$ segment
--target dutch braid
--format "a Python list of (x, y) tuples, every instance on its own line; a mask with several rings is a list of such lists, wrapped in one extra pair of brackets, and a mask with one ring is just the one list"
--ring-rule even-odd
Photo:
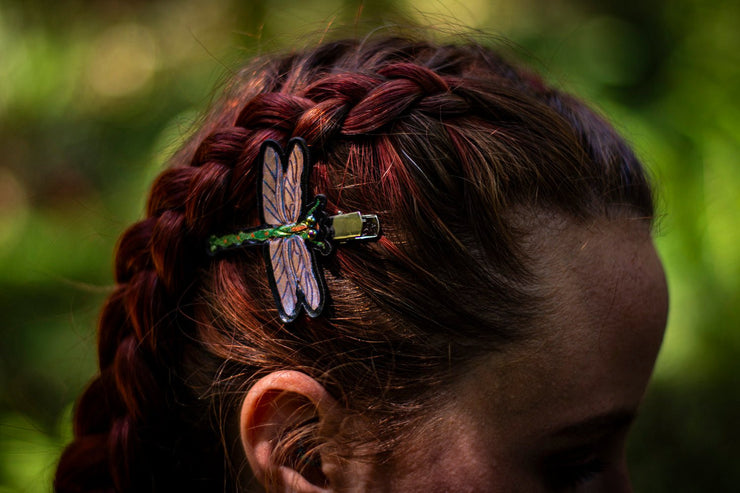
[[(148, 217), (130, 228), (120, 240), (116, 257), (116, 288), (103, 309), (99, 326), (99, 373), (78, 402), (75, 423), (75, 439), (62, 457), (56, 482), (57, 491), (72, 491), (153, 489), (141, 468), (158, 462), (147, 447), (156, 428), (167, 424), (168, 404), (180, 398), (170, 389), (172, 364), (178, 357), (178, 339), (188, 324), (175, 324), (177, 301), (194, 280), (192, 275), (197, 264), (197, 239), (224, 226), (231, 211), (248, 210), (254, 202), (254, 163), (261, 143), (268, 138), (283, 141), (296, 134), (326, 152), (324, 145), (337, 138), (379, 132), (413, 111), (444, 117), (464, 114), (469, 108), (468, 101), (452, 92), (445, 78), (418, 64), (400, 61), (383, 67), (375, 73), (339, 73), (328, 75), (305, 87), (298, 96), (276, 92), (257, 94), (242, 107), (231, 127), (217, 128), (204, 138), (193, 154), (190, 166), (174, 167), (162, 173), (153, 186), (147, 209)], [(276, 72), (294, 62), (287, 57)]]
[[(152, 186), (146, 218), (129, 228), (118, 243), (115, 267), (116, 288), (105, 303), (99, 323), (99, 373), (78, 401), (74, 421), (74, 439), (61, 458), (54, 487), (60, 492), (97, 491), (216, 490), (234, 486), (224, 468), (232, 449), (220, 419), (229, 414), (227, 394), (237, 395), (258, 371), (289, 366), (328, 365), (319, 374), (330, 375), (337, 354), (353, 361), (334, 373), (347, 372), (372, 402), (373, 379), (357, 379), (353, 371), (370, 366), (366, 355), (384, 354), (401, 362), (398, 346), (408, 351), (442, 351), (436, 356), (447, 365), (449, 333), (433, 339), (408, 327), (427, 325), (438, 331), (448, 321), (423, 304), (428, 294), (415, 286), (398, 283), (418, 299), (399, 303), (389, 272), (402, 269), (439, 284), (424, 262), (465, 248), (444, 217), (456, 219), (461, 213), (446, 202), (488, 215), (468, 229), (479, 237), (492, 236), (491, 253), (504, 267), (513, 249), (499, 213), (507, 201), (499, 183), (540, 193), (534, 180), (541, 179), (508, 144), (491, 139), (492, 130), (516, 131), (519, 140), (545, 141), (562, 132), (566, 144), (536, 151), (548, 160), (582, 164), (584, 152), (598, 158), (586, 132), (573, 132), (588, 118), (533, 76), (517, 70), (489, 51), (475, 46), (438, 46), (399, 38), (384, 38), (373, 42), (341, 41), (324, 45), (311, 52), (284, 56), (244, 70), (219, 107)], [(288, 328), (276, 323), (260, 257), (245, 250), (210, 262), (204, 243), (209, 234), (259, 224), (255, 202), (258, 152), (268, 138), (284, 144), (294, 135), (306, 139), (316, 162), (310, 184), (328, 197), (328, 209), (363, 207), (385, 212), (387, 234), (378, 244), (340, 254), (326, 262), (339, 289), (331, 292), (337, 304), (359, 305), (357, 291), (367, 295), (362, 309), (334, 320), (297, 320)], [(523, 320), (528, 298), (516, 286), (495, 280), (502, 327), (510, 320)], [(637, 167), (632, 170), (633, 202), (646, 209), (653, 207), (639, 183)], [(364, 336), (356, 334), (364, 313), (375, 313), (376, 325), (362, 327)], [(405, 241), (414, 234), (434, 236), (440, 243)], [(451, 321), (473, 316), (456, 306)], [(431, 127), (442, 129), (431, 141), (423, 133)], [(412, 259), (412, 245), (429, 245)], [(439, 155), (427, 160), (427, 147), (439, 149)], [(343, 395), (345, 389), (336, 382), (335, 395)], [(429, 231), (413, 233), (423, 222)], [(555, 169), (553, 176), (575, 172)], [(602, 186), (615, 187), (615, 178)]]

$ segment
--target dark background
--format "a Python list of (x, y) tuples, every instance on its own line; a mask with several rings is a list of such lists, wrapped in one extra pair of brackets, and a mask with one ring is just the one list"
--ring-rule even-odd
[(125, 227), (141, 216), (148, 185), (214, 94), (213, 87), (249, 55), (303, 45), (340, 25), (349, 35), (408, 20), (433, 28), (442, 36), (466, 26), (487, 32), (477, 38), (494, 42), (499, 35), (511, 40), (509, 49), (553, 83), (581, 96), (608, 114), (653, 172), (660, 189), (660, 213), (656, 240), (670, 279), (671, 307), (667, 335), (646, 400), (628, 448), (637, 492), (736, 491), (740, 480), (740, 330), (740, 222), (737, 217), (740, 206), (740, 111), (740, 2), (691, 0), (627, 0), (594, 2), (583, 0), (395, 0), (389, 1), (325, 0), (44, 1), (0, 2), (0, 493), (47, 491), (61, 447), (69, 440), (72, 402), (95, 371), (95, 322), (101, 302), (112, 287), (112, 246)]

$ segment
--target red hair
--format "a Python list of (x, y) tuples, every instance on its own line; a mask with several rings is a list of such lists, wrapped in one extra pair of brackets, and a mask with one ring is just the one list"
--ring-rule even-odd
[[(128, 228), (119, 241), (116, 257), (116, 289), (105, 304), (99, 324), (99, 373), (76, 404), (73, 439), (60, 460), (55, 485), (57, 491), (142, 491), (234, 488), (242, 465), (233, 420), (240, 394), (259, 376), (278, 369), (297, 368), (316, 379), (349, 410), (363, 413), (376, 426), (367, 436), (392, 451), (393, 437), (424, 409), (434, 385), (445, 384), (481, 352), (498, 350), (523, 337), (536, 337), (529, 328), (542, 311), (542, 295), (522, 244), (527, 218), (544, 210), (579, 219), (625, 214), (651, 221), (653, 205), (646, 173), (627, 145), (605, 121), (572, 97), (546, 86), (538, 76), (512, 66), (491, 50), (474, 44), (440, 45), (390, 36), (363, 41), (349, 40), (327, 43), (311, 50), (261, 60), (241, 71), (200, 129), (153, 184), (146, 218)], [(310, 182), (314, 191), (327, 195), (329, 212), (358, 210), (379, 215), (385, 235), (378, 242), (343, 246), (322, 262), (329, 298), (324, 314), (314, 320), (304, 316), (289, 324), (281, 323), (267, 284), (263, 259), (257, 248), (207, 256), (207, 236), (259, 225), (256, 194), (258, 151), (267, 138), (285, 144), (294, 135), (306, 139), (315, 162)]]

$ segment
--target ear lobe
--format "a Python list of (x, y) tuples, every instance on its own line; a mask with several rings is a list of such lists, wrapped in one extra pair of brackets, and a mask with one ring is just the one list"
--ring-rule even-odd
[(324, 469), (337, 470), (331, 467), (323, 467), (320, 455), (312, 452), (314, 445), (321, 445), (320, 441), (331, 435), (340, 418), (340, 411), (337, 403), (320, 384), (306, 374), (296, 371), (277, 371), (269, 374), (257, 381), (248, 392), (242, 404), (240, 427), (242, 443), (248, 460), (257, 480), (264, 485), (277, 486), (279, 491), (307, 493), (327, 492), (331, 481), (324, 473)]

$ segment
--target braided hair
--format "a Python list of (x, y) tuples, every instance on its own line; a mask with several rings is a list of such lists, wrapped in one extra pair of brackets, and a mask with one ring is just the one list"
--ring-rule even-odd
[[(103, 307), (98, 334), (99, 372), (78, 401), (74, 416), (74, 438), (61, 457), (54, 486), (58, 492), (234, 490), (245, 486), (239, 475), (246, 466), (239, 449), (234, 417), (240, 394), (260, 375), (283, 368), (298, 368), (319, 381), (343, 405), (376, 423), (369, 436), (390, 451), (407, 423), (424, 410), (429, 388), (445, 382), (480, 352), (500, 349), (521, 337), (537, 337), (526, 329), (543, 309), (543, 297), (522, 245), (527, 219), (539, 210), (555, 210), (576, 219), (621, 214), (650, 219), (654, 213), (651, 191), (642, 167), (622, 138), (604, 121), (576, 99), (547, 86), (539, 77), (507, 62), (493, 50), (474, 44), (442, 45), (400, 37), (328, 42), (313, 49), (259, 60), (237, 74), (221, 100), (152, 186), (145, 218), (129, 228), (118, 242), (115, 265), (116, 288)], [(246, 248), (212, 258), (205, 253), (208, 235), (260, 225), (256, 197), (259, 147), (269, 138), (284, 145), (295, 135), (306, 139), (315, 162), (310, 179), (311, 190), (326, 195), (328, 212), (360, 210), (379, 214), (385, 232), (379, 242), (345, 246), (321, 261), (330, 298), (324, 315), (283, 324), (277, 315), (260, 253)]]

